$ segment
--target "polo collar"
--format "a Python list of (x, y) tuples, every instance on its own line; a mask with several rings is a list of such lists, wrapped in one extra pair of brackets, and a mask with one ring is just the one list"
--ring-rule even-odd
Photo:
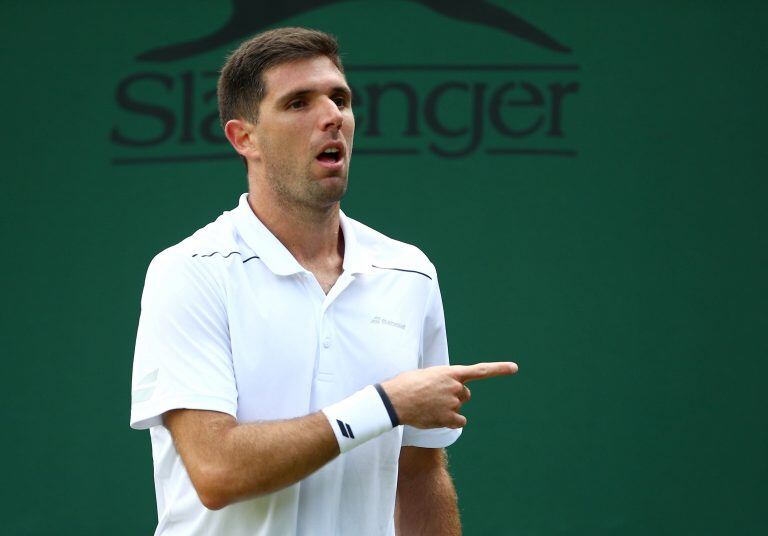
[[(290, 275), (309, 271), (300, 265), (290, 252), (255, 215), (248, 202), (248, 194), (244, 193), (240, 197), (238, 206), (232, 213), (237, 230), (246, 243), (269, 269), (277, 275)], [(352, 221), (340, 210), (340, 224), (345, 242), (345, 253), (343, 263), (343, 269), (346, 274), (363, 273), (369, 271), (371, 263), (369, 255), (357, 240)]]
[(354, 222), (349, 218), (340, 209), (340, 224), (345, 243), (345, 248), (343, 264), (343, 272), (351, 274), (362, 273), (366, 273), (370, 271), (372, 267), (372, 263), (371, 256), (358, 240), (354, 227)]

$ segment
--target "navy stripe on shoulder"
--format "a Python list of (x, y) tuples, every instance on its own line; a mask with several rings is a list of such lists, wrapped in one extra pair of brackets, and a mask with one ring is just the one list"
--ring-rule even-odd
[[(191, 256), (194, 257), (211, 257), (217, 254), (222, 256), (225, 259), (229, 257), (234, 254), (238, 254), (238, 255), (242, 256), (242, 253), (238, 251), (232, 251), (225, 255), (218, 251), (214, 251), (214, 252), (207, 254), (200, 255), (196, 253)], [(243, 260), (242, 262), (245, 263), (251, 260), (261, 258), (255, 255), (250, 257)]]
[[(207, 254), (199, 255), (201, 257), (211, 257), (217, 254), (222, 255), (223, 258), (227, 258), (232, 255), (235, 254), (241, 255), (241, 253), (237, 251), (233, 251), (225, 255), (217, 251)], [(191, 256), (193, 257), (197, 257), (198, 256), (197, 252)]]
[(400, 268), (394, 267), (385, 267), (374, 265), (370, 265), (374, 268), (386, 270), (391, 270), (403, 272), (413, 273), (421, 275), (431, 280), (432, 280), (432, 277), (424, 273), (419, 271)]

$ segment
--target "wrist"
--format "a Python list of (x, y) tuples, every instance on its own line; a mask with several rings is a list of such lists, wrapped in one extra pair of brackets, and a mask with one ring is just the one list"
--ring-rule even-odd
[(397, 427), (401, 424), (400, 421), (399, 416), (391, 400), (386, 391), (381, 384), (376, 383), (374, 387), (377, 391), (387, 412), (393, 427)]
[(378, 385), (387, 397), (392, 410), (397, 417), (398, 425), (410, 424), (409, 419), (408, 421), (409, 416), (407, 411), (407, 407), (404, 402), (405, 397), (398, 385), (396, 379), (391, 379), (378, 384)]
[(385, 391), (377, 384), (368, 386), (341, 401), (322, 409), (336, 437), (341, 454), (386, 432), (391, 430), (399, 424), (396, 413)]

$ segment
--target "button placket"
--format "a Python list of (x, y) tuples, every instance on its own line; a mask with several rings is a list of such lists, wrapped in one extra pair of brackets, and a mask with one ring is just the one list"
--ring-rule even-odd
[(326, 350), (330, 349), (333, 345), (334, 332), (333, 325), (333, 317), (329, 310), (325, 310), (321, 315), (321, 340), (320, 340), (322, 348)]
[(319, 330), (318, 353), (317, 358), (319, 377), (321, 377), (326, 381), (332, 381), (337, 371), (334, 348), (335, 338), (335, 331), (332, 313), (327, 310), (320, 313), (319, 324)]
[(318, 349), (315, 356), (314, 372), (313, 376), (317, 380), (322, 378), (328, 380), (333, 374), (327, 370), (327, 365), (323, 357), (323, 353), (320, 348), (325, 337), (324, 330), (325, 321), (324, 316), (324, 303), (325, 295), (313, 275), (309, 272), (305, 271), (297, 274), (300, 283), (305, 292), (310, 306), (314, 311), (315, 324), (314, 336), (316, 341), (318, 341)]

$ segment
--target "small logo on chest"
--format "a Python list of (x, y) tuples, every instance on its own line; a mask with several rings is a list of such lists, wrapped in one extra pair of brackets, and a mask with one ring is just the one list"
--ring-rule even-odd
[(396, 322), (379, 316), (375, 316), (370, 322), (372, 324), (386, 325), (400, 329), (405, 329), (406, 325), (402, 323)]

